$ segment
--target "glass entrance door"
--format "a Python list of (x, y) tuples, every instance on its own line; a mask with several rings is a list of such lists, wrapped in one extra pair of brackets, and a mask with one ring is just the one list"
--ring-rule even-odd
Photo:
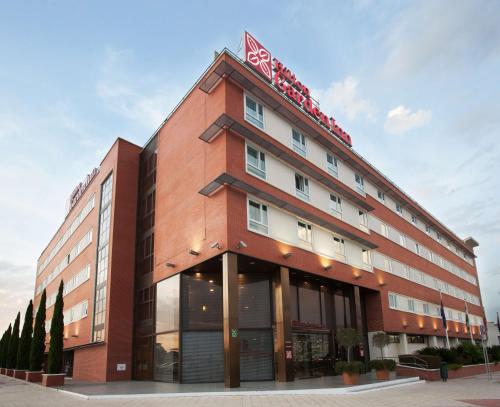
[(292, 335), (293, 339), (293, 350), (295, 378), (303, 378), (320, 377), (329, 373), (331, 367), (330, 340), (330, 333), (324, 333), (294, 332)]

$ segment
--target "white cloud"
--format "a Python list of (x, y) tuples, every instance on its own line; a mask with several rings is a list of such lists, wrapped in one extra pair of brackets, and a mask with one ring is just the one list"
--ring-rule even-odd
[(130, 71), (135, 55), (129, 50), (118, 50), (107, 48), (106, 57), (101, 67), (101, 76), (96, 87), (96, 93), (106, 104), (109, 109), (125, 118), (137, 123), (150, 131), (154, 130), (159, 126), (182, 96), (182, 89), (176, 84), (166, 84), (164, 79), (146, 75), (136, 76)]
[(368, 99), (358, 96), (358, 89), (359, 81), (352, 76), (348, 76), (341, 82), (332, 82), (328, 88), (321, 90), (314, 90), (313, 94), (317, 95), (318, 100), (320, 101), (322, 110), (335, 112), (339, 111), (346, 115), (348, 119), (353, 120), (360, 114), (371, 121), (375, 121), (377, 110), (375, 104)]
[(429, 123), (432, 117), (431, 111), (427, 110), (418, 110), (414, 112), (402, 105), (401, 105), (388, 112), (384, 126), (385, 131), (391, 134), (401, 134), (415, 128), (421, 127)]

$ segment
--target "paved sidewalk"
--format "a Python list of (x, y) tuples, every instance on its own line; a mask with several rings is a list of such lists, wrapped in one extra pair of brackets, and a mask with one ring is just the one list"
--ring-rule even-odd
[(354, 407), (360, 406), (381, 407), (415, 407), (428, 406), (432, 407), (477, 406), (500, 407), (500, 373), (496, 373), (493, 381), (488, 381), (485, 376), (452, 380), (447, 383), (435, 382), (365, 392), (356, 394), (342, 395), (285, 395), (243, 396), (201, 397), (129, 399), (124, 398), (103, 400), (85, 400), (69, 394), (27, 383), (3, 376), (0, 377), (0, 407), (37, 407), (41, 406), (68, 407), (92, 407), (97, 406), (138, 407), (160, 406), (165, 407), (202, 407), (206, 406), (229, 407), (297, 407), (308, 406), (321, 407), (325, 406)]

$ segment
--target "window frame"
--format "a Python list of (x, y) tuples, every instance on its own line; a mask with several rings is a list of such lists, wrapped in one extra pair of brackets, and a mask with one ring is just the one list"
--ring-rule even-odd
[[(247, 227), (249, 231), (261, 234), (269, 237), (269, 206), (266, 204), (258, 200), (251, 197), (247, 197)], [(253, 220), (250, 215), (250, 210), (251, 202), (254, 204), (259, 205), (259, 213), (261, 221)], [(266, 223), (262, 222), (262, 212), (264, 207), (265, 209), (266, 217)], [(263, 228), (265, 230), (261, 230), (257, 228), (253, 228), (251, 225), (252, 222)]]
[[(265, 128), (265, 120), (264, 105), (258, 101), (253, 97), (246, 93), (244, 95), (244, 117), (245, 121), (262, 130), (266, 129)], [(256, 111), (257, 117), (259, 114), (259, 106), (262, 111), (262, 121), (248, 112), (252, 110), (247, 107), (247, 98), (256, 104)], [(248, 119), (249, 116), (252, 119)], [(262, 126), (259, 125), (261, 122)], [(254, 121), (250, 120), (253, 119)]]
[[(360, 193), (364, 195), (365, 194), (364, 177), (357, 173), (354, 173), (354, 177), (355, 181), (356, 190)], [(358, 178), (359, 180), (361, 182), (358, 182)]]
[[(330, 193), (329, 207), (330, 213), (334, 215), (339, 218), (342, 218), (342, 198), (338, 195)], [(331, 198), (336, 198), (334, 199)]]
[(385, 203), (385, 193), (378, 189), (377, 190), (377, 196), (378, 200)]
[[(294, 151), (301, 156), (305, 158), (307, 157), (307, 144), (306, 137), (303, 133), (299, 131), (294, 128), (292, 128), (292, 150)], [(300, 140), (298, 143), (293, 136), (298, 135)], [(303, 140), (303, 144), (302, 146), (302, 142)]]
[[(267, 154), (262, 150), (249, 143), (245, 143), (245, 166), (246, 172), (263, 180), (267, 180), (267, 167), (266, 158)], [(257, 159), (260, 166), (262, 154), (264, 158), (263, 162), (264, 164), (264, 169), (257, 167), (250, 163), (248, 157), (248, 148), (255, 150), (257, 153)], [(254, 170), (249, 170), (249, 167), (253, 169)], [(261, 172), (263, 176), (258, 173)]]
[[(327, 169), (328, 173), (336, 178), (339, 178), (338, 160), (336, 156), (328, 152), (326, 152), (326, 157)], [(332, 159), (332, 163), (328, 162), (330, 157)]]
[[(312, 246), (312, 224), (302, 219), (298, 218), (297, 219), (297, 236), (300, 244), (301, 243), (306, 244)], [(300, 235), (301, 228), (300, 224), (304, 225), (306, 240), (302, 239)]]
[[(310, 200), (310, 190), (309, 179), (303, 175), (297, 172), (296, 171), (294, 176), (295, 190), (295, 195), (299, 198), (305, 201), (309, 202)], [(299, 176), (299, 184), (301, 178), (304, 187), (304, 191), (301, 190), (297, 188), (297, 179)]]

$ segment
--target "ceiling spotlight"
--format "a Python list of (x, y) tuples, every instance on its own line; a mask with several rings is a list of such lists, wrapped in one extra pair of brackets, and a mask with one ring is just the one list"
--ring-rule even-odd
[(222, 247), (220, 243), (218, 242), (213, 242), (209, 247), (212, 249), (216, 248), (220, 250)]
[(246, 248), (248, 247), (246, 243), (244, 241), (240, 240), (237, 245), (238, 250), (239, 249)]
[(292, 256), (292, 253), (290, 252), (285, 253), (283, 256), (286, 260), (287, 259)]
[(363, 276), (361, 274), (357, 274), (353, 277), (356, 279), (359, 279)]
[(173, 268), (175, 267), (175, 264), (170, 262), (166, 262), (166, 267)]
[(198, 256), (200, 253), (197, 251), (193, 249), (189, 249), (189, 254), (194, 256)]
[(326, 265), (328, 266), (324, 266), (323, 269), (326, 271), (330, 270), (332, 267), (331, 265)]

